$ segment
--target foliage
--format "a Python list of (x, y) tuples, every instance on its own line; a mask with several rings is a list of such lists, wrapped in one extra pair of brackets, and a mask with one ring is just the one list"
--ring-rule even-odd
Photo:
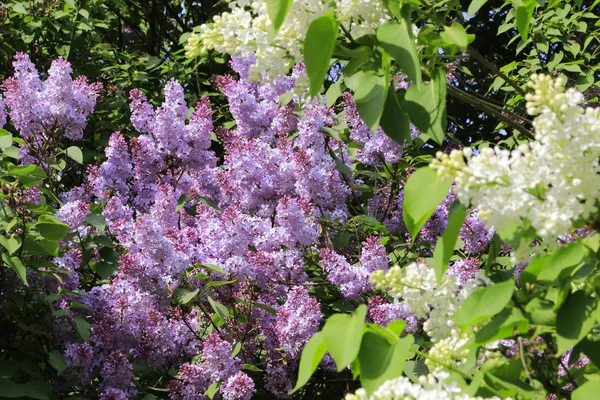
[(0, 6), (2, 80), (0, 106), (0, 195), (2, 199), (0, 249), (0, 398), (192, 399), (315, 398), (381, 399), (398, 398), (589, 398), (598, 385), (598, 194), (598, 111), (589, 105), (596, 103), (597, 1), (385, 1), (262, 0), (199, 4), (194, 2), (10, 1)]

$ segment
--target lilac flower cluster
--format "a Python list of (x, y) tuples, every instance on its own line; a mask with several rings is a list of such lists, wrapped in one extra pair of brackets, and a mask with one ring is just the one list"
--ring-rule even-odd
[[(410, 236), (404, 224), (402, 210), (404, 197), (402, 187), (398, 190), (398, 194), (388, 207), (390, 187), (384, 187), (369, 201), (369, 211), (372, 216), (382, 220), (384, 224), (391, 232), (395, 232), (405, 237), (407, 242), (410, 242)], [(485, 222), (478, 218), (476, 209), (467, 215), (459, 233), (461, 241), (461, 249), (466, 253), (474, 255), (486, 250), (491, 242), (495, 231), (487, 228)], [(436, 208), (431, 216), (422, 227), (415, 242), (422, 244), (428, 244), (432, 249), (445, 230), (448, 222), (449, 208), (456, 199), (456, 196), (451, 189), (443, 202)]]
[(350, 130), (350, 139), (364, 147), (356, 153), (357, 160), (366, 165), (381, 166), (383, 162), (392, 163), (397, 163), (402, 158), (403, 149), (400, 145), (387, 136), (379, 126), (376, 133), (373, 133), (369, 127), (363, 122), (358, 113), (353, 96), (348, 91), (342, 94), (344, 100), (345, 110), (344, 116)]
[(374, 286), (370, 281), (370, 277), (372, 273), (378, 270), (387, 271), (389, 262), (385, 249), (377, 237), (368, 237), (364, 244), (359, 262), (353, 265), (350, 264), (344, 256), (338, 254), (329, 248), (325, 248), (320, 251), (321, 263), (322, 267), (328, 274), (328, 278), (331, 283), (339, 286), (342, 294), (349, 299), (356, 299), (361, 295), (374, 288)]
[(6, 122), (4, 103), (8, 106), (11, 122), (20, 133), (21, 137), (28, 142), (33, 142), (43, 137), (47, 138), (58, 133), (70, 139), (76, 140), (82, 137), (87, 117), (94, 110), (97, 97), (102, 85), (98, 83), (90, 84), (84, 76), (79, 77), (73, 80), (71, 76), (72, 70), (70, 63), (61, 58), (53, 61), (46, 80), (42, 81), (37, 70), (26, 54), (17, 52), (13, 66), (15, 70), (14, 76), (5, 80), (1, 88), (4, 92), (4, 102), (0, 101), (0, 127)]
[[(88, 182), (62, 195), (63, 204), (56, 215), (82, 235), (104, 235), (85, 221), (91, 210), (101, 209), (108, 232), (116, 242), (118, 262), (106, 255), (109, 249), (95, 249), (89, 262), (98, 267), (111, 261), (119, 269), (103, 284), (84, 290), (75, 279), (69, 289), (83, 291), (86, 310), (68, 310), (70, 316), (89, 315), (92, 323), (89, 344), (79, 347), (74, 330), (65, 327), (65, 318), (56, 318), (56, 329), (64, 339), (70, 356), (66, 357), (69, 377), (79, 368), (84, 371), (77, 381), (84, 385), (96, 376), (102, 383), (99, 394), (103, 399), (134, 397), (136, 389), (132, 363), (142, 363), (156, 370), (177, 365), (178, 379), (168, 383), (172, 399), (201, 398), (212, 383), (219, 382), (221, 395), (227, 399), (246, 399), (256, 390), (253, 379), (241, 370), (259, 356), (265, 360), (264, 387), (279, 398), (288, 396), (303, 346), (323, 322), (319, 304), (303, 286), (307, 278), (304, 268), (306, 250), (321, 247), (320, 219), (348, 219), (347, 199), (351, 195), (350, 185), (336, 168), (336, 162), (353, 163), (344, 144), (321, 133), (335, 123), (333, 110), (318, 103), (306, 104), (301, 117), (294, 113), (298, 96), (285, 106), (279, 106), (279, 96), (293, 88), (294, 78), (285, 77), (270, 83), (248, 81), (248, 71), (253, 59), (233, 58), (232, 66), (241, 77), (222, 76), (216, 81), (227, 99), (236, 122), (235, 129), (215, 129), (226, 150), (222, 165), (210, 147), (213, 125), (208, 99), (202, 99), (190, 116), (181, 84), (172, 80), (166, 83), (164, 102), (154, 108), (139, 90), (130, 92), (131, 124), (141, 133), (130, 140), (118, 131), (113, 134), (106, 149), (106, 162), (88, 168)], [(345, 284), (358, 279), (357, 294), (373, 288), (368, 279), (372, 271), (387, 268), (389, 261), (380, 239), (370, 238), (365, 242), (359, 262)], [(74, 250), (82, 246), (77, 236), (68, 243), (73, 248), (57, 261), (72, 271), (81, 273), (81, 255)], [(227, 328), (215, 326), (215, 312), (206, 295), (246, 317), (240, 320), (231, 316), (222, 322)], [(173, 307), (177, 290), (197, 290), (201, 293), (193, 300), (201, 305), (200, 309)], [(247, 299), (275, 310), (275, 315), (260, 309), (245, 309), (238, 299)], [(225, 276), (195, 267), (204, 264), (215, 264), (227, 271)], [(231, 284), (211, 286), (211, 281), (233, 280)], [(341, 272), (329, 269), (332, 281)], [(242, 346), (236, 355), (232, 354), (235, 345)]]

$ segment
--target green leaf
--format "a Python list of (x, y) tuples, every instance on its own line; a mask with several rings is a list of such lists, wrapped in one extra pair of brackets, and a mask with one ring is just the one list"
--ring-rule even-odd
[(488, 318), (500, 313), (509, 302), (513, 294), (514, 284), (513, 279), (494, 285), (478, 289), (471, 293), (461, 306), (455, 313), (454, 320), (461, 328), (465, 328), (481, 322)]
[(115, 273), (118, 269), (118, 265), (104, 261), (100, 261), (95, 264), (95, 268), (96, 272), (100, 277), (100, 278), (104, 280), (107, 279)]
[(594, 399), (600, 392), (600, 380), (591, 380), (586, 382), (582, 385), (573, 391), (571, 397), (572, 400), (587, 400)]
[(294, 0), (267, 0), (267, 10), (269, 17), (274, 29), (274, 35), (276, 35), (283, 23), (291, 5)]
[(175, 290), (173, 297), (177, 304), (182, 304), (180, 305), (186, 304), (189, 302), (199, 293), (200, 289), (197, 289), (191, 292), (185, 289), (181, 288)]
[(101, 214), (90, 213), (86, 218), (85, 221), (86, 224), (94, 227), (101, 231), (105, 230), (106, 224), (106, 218)]
[(455, 207), (451, 207), (449, 213), (447, 226), (442, 236), (441, 236), (436, 244), (433, 255), (432, 266), (435, 271), (438, 283), (441, 283), (442, 278), (448, 266), (449, 261), (454, 252), (457, 242), (460, 230), (467, 214), (466, 208), (458, 203)]
[(558, 354), (562, 354), (583, 339), (589, 333), (596, 323), (597, 317), (596, 313), (597, 305), (597, 299), (594, 298), (582, 291), (577, 291), (569, 296), (557, 313), (556, 327), (557, 341), (557, 350)]
[(388, 90), (387, 96), (381, 117), (380, 124), (383, 130), (388, 136), (401, 145), (412, 142), (411, 141), (410, 121), (408, 115), (399, 102), (397, 96), (392, 86)]
[(389, 323), (386, 327), (386, 329), (392, 332), (398, 337), (402, 334), (403, 331), (406, 326), (406, 321), (405, 321), (401, 319), (397, 319)]
[(243, 368), (246, 370), (251, 371), (257, 372), (261, 372), (263, 371), (259, 368), (251, 364), (244, 364)]
[(479, 10), (487, 1), (488, 0), (472, 0), (468, 8), (467, 12), (468, 16), (472, 16), (476, 14)]
[(28, 14), (28, 13), (23, 3), (17, 3), (12, 5), (12, 7), (15, 12), (22, 14)]
[(222, 281), (213, 281), (209, 282), (204, 286), (207, 287), (205, 288), (222, 286), (226, 285), (231, 284), (237, 281), (237, 279), (232, 279), (234, 280)]
[(15, 383), (8, 379), (0, 379), (0, 397), (5, 398), (16, 398), (23, 397), (27, 396), (27, 386), (24, 384), (19, 384)]
[(421, 359), (417, 361), (409, 360), (405, 362), (403, 373), (413, 382), (417, 383), (420, 376), (428, 375), (429, 369), (425, 363), (425, 359)]
[(339, 97), (340, 97), (342, 93), (341, 88), (342, 79), (338, 79), (336, 82), (330, 85), (325, 95), (326, 99), (326, 104), (328, 107), (332, 107), (336, 102)]
[(3, 129), (0, 129), (0, 148), (3, 152), (5, 148), (11, 147), (12, 143), (12, 135), (7, 131)]
[(7, 238), (4, 236), (0, 236), (0, 244), (4, 247), (5, 247), (9, 254), (10, 255), (14, 254), (21, 246), (22, 242), (20, 237), (17, 236), (13, 237)]
[(229, 317), (229, 311), (227, 307), (211, 298), (212, 297), (208, 296), (208, 301), (214, 311), (218, 314), (220, 318), (224, 321)]
[(19, 152), (20, 152), (19, 148), (14, 146), (11, 146), (4, 149), (3, 150), (3, 154), (4, 156), (18, 160), (20, 159), (20, 155)]
[(522, 380), (521, 375), (523, 370), (522, 361), (514, 358), (509, 361), (505, 359), (498, 359), (490, 362), (494, 367), (486, 371), (486, 377), (498, 384), (512, 391), (518, 395), (517, 398), (528, 399), (543, 399), (544, 397), (535, 395), (537, 391)]
[(2, 253), (2, 258), (5, 264), (9, 266), (19, 277), (23, 283), (27, 286), (29, 286), (27, 282), (27, 273), (26, 268), (18, 257), (10, 257), (6, 253)]
[(23, 166), (14, 166), (8, 170), (8, 174), (15, 175), (25, 188), (31, 187), (42, 181), (46, 176), (45, 172), (37, 165), (30, 164)]
[(556, 320), (557, 314), (555, 309), (555, 303), (551, 301), (537, 297), (535, 297), (526, 305), (525, 309), (532, 324), (540, 325), (553, 326), (556, 324)]
[(520, 333), (526, 333), (529, 326), (527, 319), (519, 309), (513, 307), (509, 308), (506, 308), (492, 318), (490, 322), (476, 332), (469, 342), (467, 347), (476, 347), (498, 340), (511, 337), (517, 332)]
[(73, 319), (73, 321), (75, 329), (81, 338), (86, 342), (88, 342), (90, 338), (90, 331), (91, 325), (82, 316), (78, 316)]
[(274, 308), (264, 304), (260, 303), (254, 303), (253, 305), (258, 308), (262, 309), (270, 313), (271, 314), (276, 316), (277, 315), (277, 311)]
[(525, 240), (532, 239), (532, 241), (535, 234), (535, 230), (529, 226), (525, 226), (521, 221), (517, 221), (519, 222), (509, 223), (499, 229), (498, 233), (502, 240), (514, 248), (518, 248), (521, 242)]
[(367, 126), (375, 133), (379, 125), (379, 121), (385, 105), (388, 85), (386, 77), (379, 75), (372, 71), (366, 71), (357, 73), (358, 81), (358, 85), (354, 95), (356, 106), (360, 116)]
[(529, 31), (529, 27), (533, 14), (533, 12), (536, 6), (536, 0), (513, 0), (513, 5), (516, 10), (516, 15), (517, 27), (522, 39), (524, 43), (527, 39)]
[(310, 82), (310, 95), (315, 96), (320, 91), (328, 71), (335, 44), (337, 38), (338, 24), (334, 14), (330, 12), (314, 20), (310, 25), (307, 32), (303, 47), (303, 52), (306, 71)]
[(227, 273), (227, 271), (216, 265), (212, 264), (194, 264), (196, 267), (204, 269), (217, 273), (226, 275)]
[[(597, 367), (600, 363), (600, 346), (597, 345), (597, 342), (592, 341), (584, 337), (574, 348), (570, 358), (573, 359), (575, 357), (579, 358), (580, 355), (583, 354), (589, 358), (593, 364)], [(569, 360), (569, 364), (572, 362)]]
[(335, 360), (338, 372), (342, 370), (352, 362), (357, 356), (359, 352), (363, 334), (364, 321), (366, 316), (367, 308), (363, 303), (356, 310), (353, 316), (342, 314), (335, 314), (328, 318), (322, 330), (323, 339), (326, 345), (328, 351)]
[(298, 371), (298, 378), (295, 386), (291, 393), (295, 392), (306, 384), (319, 365), (326, 352), (326, 345), (322, 333), (317, 333), (316, 335), (312, 336), (303, 349)]
[(415, 41), (412, 32), (412, 24), (409, 18), (402, 18), (398, 23), (389, 21), (383, 24), (377, 31), (377, 39), (385, 51), (392, 56), (398, 65), (419, 90), (422, 84), (420, 64)]
[(390, 14), (399, 19), (401, 19), (402, 15), (400, 5), (401, 7), (402, 0), (383, 0), (383, 3), (386, 8), (390, 11)]
[(54, 256), (58, 256), (59, 242), (45, 239), (37, 241), (31, 236), (27, 235), (23, 244), (23, 249), (24, 253), (29, 255), (44, 256), (50, 255)]
[(419, 88), (415, 85), (411, 86), (407, 91), (405, 98), (405, 108), (408, 112), (411, 122), (424, 133), (428, 135), (435, 140), (438, 144), (442, 144), (445, 134), (447, 121), (446, 116), (446, 72), (441, 68), (437, 68), (432, 71), (430, 83)]
[(46, 239), (42, 239), (37, 242), (41, 249), (48, 254), (54, 256), (58, 256), (59, 249), (60, 245), (59, 241)]
[(48, 354), (49, 358), (49, 362), (52, 367), (60, 374), (67, 368), (67, 366), (63, 356), (58, 350), (53, 350)]
[(437, 207), (445, 198), (452, 184), (452, 182), (442, 180), (434, 170), (428, 167), (423, 167), (413, 173), (409, 178), (404, 189), (403, 216), (405, 224), (411, 235), (413, 243), (423, 225), (433, 213)]
[(209, 399), (213, 399), (215, 395), (219, 389), (220, 385), (220, 382), (216, 381), (218, 382), (213, 382), (207, 389), (204, 393), (204, 395), (208, 397)]
[(83, 154), (80, 148), (76, 146), (70, 146), (65, 151), (68, 157), (69, 157), (75, 161), (80, 164), (83, 164)]
[(401, 376), (404, 368), (404, 364), (415, 339), (410, 335), (403, 338), (399, 339), (394, 343), (389, 343), (387, 339), (371, 331), (366, 331), (363, 337), (358, 356), (361, 369), (360, 380), (362, 387), (366, 390), (368, 394), (372, 394), (382, 384), (386, 381)]
[(462, 50), (466, 50), (469, 41), (467, 35), (465, 28), (460, 24), (455, 22), (450, 26), (445, 26), (444, 31), (440, 35), (441, 39), (448, 45), (452, 46), (456, 46)]
[(239, 352), (241, 351), (241, 347), (242, 343), (241, 342), (237, 342), (232, 349), (232, 352), (231, 357), (236, 357)]
[(566, 245), (553, 252), (537, 276), (537, 279), (543, 281), (548, 281), (563, 280), (572, 273), (582, 262), (588, 253), (587, 248), (580, 242), (574, 242)]
[(51, 240), (59, 240), (63, 238), (69, 231), (69, 226), (65, 224), (57, 218), (52, 216), (47, 215), (43, 215), (39, 217), (38, 222), (34, 226), (38, 231), (42, 237)]

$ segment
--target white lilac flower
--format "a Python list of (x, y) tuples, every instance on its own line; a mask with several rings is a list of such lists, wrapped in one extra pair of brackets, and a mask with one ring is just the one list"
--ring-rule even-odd
[(252, 53), (256, 54), (256, 63), (252, 68), (252, 75), (256, 77), (266, 74), (273, 77), (286, 74), (297, 62), (302, 61), (302, 45), (311, 21), (329, 12), (335, 12), (337, 20), (340, 21), (345, 30), (355, 38), (374, 33), (379, 26), (390, 18), (380, 1), (360, 0), (337, 0), (333, 3), (320, 0), (308, 0), (294, 1), (277, 35), (273, 37), (273, 28), (268, 15), (266, 0), (235, 0), (230, 3), (230, 11), (215, 16), (212, 23), (201, 25), (198, 33), (193, 34), (188, 40), (186, 51), (188, 58), (203, 54), (211, 50), (230, 55), (239, 54), (246, 57)]
[[(358, 389), (354, 394), (347, 394), (344, 400), (452, 400), (478, 400), (482, 397), (473, 397), (462, 392), (455, 382), (448, 382), (449, 373), (437, 372), (426, 376), (420, 376), (418, 382), (414, 383), (405, 377), (401, 377), (391, 380), (385, 382), (369, 397), (366, 391), (362, 388)], [(497, 397), (493, 397), (488, 400), (500, 399)]]
[[(454, 190), (462, 204), (472, 204), (478, 208), (480, 218), (486, 221), (488, 228), (493, 226), (499, 231), (511, 224), (530, 224), (541, 241), (536, 251), (553, 249), (558, 246), (558, 236), (573, 232), (577, 220), (584, 220), (597, 211), (595, 201), (600, 194), (600, 167), (598, 162), (600, 154), (600, 126), (599, 109), (579, 107), (584, 100), (583, 95), (574, 89), (565, 90), (565, 82), (560, 78), (555, 81), (545, 75), (532, 75), (530, 85), (535, 93), (526, 95), (528, 113), (534, 115), (535, 140), (509, 151), (497, 147), (480, 149), (478, 155), (474, 156), (471, 149), (455, 150), (449, 156), (438, 152), (438, 159), (430, 164), (440, 175), (455, 178), (456, 186)], [(514, 261), (518, 261), (521, 255), (530, 256), (529, 242), (516, 251)]]

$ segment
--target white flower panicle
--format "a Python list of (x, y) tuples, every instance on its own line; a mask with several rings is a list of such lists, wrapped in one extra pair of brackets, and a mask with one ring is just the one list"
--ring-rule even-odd
[(438, 370), (442, 368), (443, 364), (452, 365), (465, 363), (468, 355), (468, 350), (462, 348), (468, 341), (471, 330), (462, 331), (454, 322), (454, 314), (468, 296), (478, 287), (478, 283), (489, 286), (492, 282), (482, 274), (478, 274), (474, 279), (469, 279), (462, 285), (458, 277), (445, 273), (439, 285), (433, 269), (423, 262), (414, 262), (401, 269), (398, 265), (390, 268), (387, 273), (376, 271), (371, 275), (371, 279), (378, 289), (385, 290), (394, 298), (400, 299), (410, 313), (423, 320), (423, 329), (434, 344), (430, 351), (431, 359), (425, 360), (430, 370)]
[(273, 27), (268, 15), (266, 0), (235, 0), (230, 3), (231, 11), (215, 16), (212, 23), (201, 25), (198, 33), (193, 34), (188, 40), (186, 48), (186, 55), (191, 58), (211, 50), (230, 55), (239, 54), (247, 58), (253, 52), (256, 56), (256, 63), (250, 71), (255, 78), (264, 75), (273, 77), (286, 74), (298, 62), (302, 60), (302, 44), (310, 24), (315, 19), (329, 12), (334, 12), (337, 19), (354, 38), (375, 32), (380, 25), (389, 19), (381, 1), (363, 0), (337, 0), (333, 2), (318, 0), (297, 0), (293, 2), (281, 28), (275, 37), (273, 37)]
[[(449, 374), (442, 372), (438, 372), (424, 376), (420, 376), (418, 383), (412, 383), (407, 377), (401, 377), (391, 380), (385, 382), (369, 397), (364, 389), (359, 389), (353, 394), (347, 394), (344, 400), (449, 400), (479, 400), (483, 397), (472, 397), (465, 393), (453, 382), (447, 382)], [(494, 400), (499, 399), (499, 397), (494, 397), (489, 400)]]
[(425, 263), (421, 262), (417, 262), (407, 265), (402, 269), (396, 265), (389, 269), (387, 273), (376, 271), (371, 275), (371, 280), (378, 289), (387, 290), (392, 297), (400, 299), (406, 304), (408, 311), (424, 321), (423, 328), (434, 343), (452, 336), (452, 330), (459, 330), (453, 320), (453, 315), (468, 296), (477, 287), (475, 279), (467, 281), (463, 286), (457, 277), (448, 274), (444, 275), (440, 284), (438, 284), (434, 270)]
[[(471, 204), (479, 208), (479, 215), (488, 225), (500, 230), (511, 224), (530, 224), (542, 240), (537, 250), (556, 248), (558, 236), (573, 231), (575, 221), (584, 220), (597, 211), (595, 202), (600, 193), (600, 168), (598, 162), (600, 154), (600, 121), (598, 109), (582, 108), (579, 104), (584, 101), (583, 95), (574, 89), (565, 90), (565, 82), (560, 78), (554, 81), (546, 75), (532, 75), (529, 85), (535, 92), (526, 96), (528, 113), (534, 115), (535, 140), (509, 151), (498, 148), (483, 148), (475, 157), (471, 149), (455, 150), (449, 156), (440, 152), (430, 166), (442, 176), (455, 178), (456, 184), (454, 191), (463, 204)], [(525, 247), (524, 251), (529, 255), (532, 249)]]

